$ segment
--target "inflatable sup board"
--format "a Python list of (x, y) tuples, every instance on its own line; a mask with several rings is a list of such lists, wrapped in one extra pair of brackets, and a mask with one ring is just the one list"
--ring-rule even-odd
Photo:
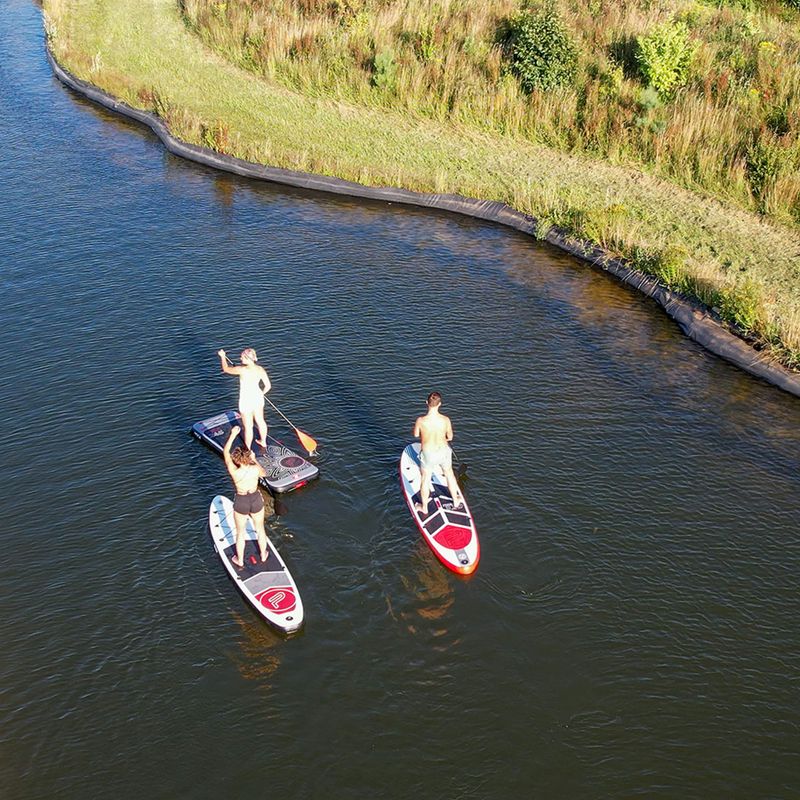
[(247, 520), (245, 549), (243, 559), (244, 567), (238, 568), (231, 559), (235, 554), (235, 530), (232, 500), (218, 494), (212, 501), (209, 512), (209, 525), (214, 546), (234, 583), (248, 601), (265, 620), (284, 633), (290, 633), (299, 629), (304, 622), (304, 609), (297, 586), (278, 552), (267, 537), (268, 559), (261, 563), (256, 532), (252, 522)]
[[(284, 493), (298, 488), (319, 476), (319, 471), (317, 467), (273, 438), (267, 436), (268, 447), (266, 452), (254, 442), (253, 447), (257, 460), (266, 471), (266, 476), (260, 479), (261, 484), (276, 493)], [(241, 425), (240, 416), (237, 411), (227, 411), (192, 425), (192, 434), (221, 454), (233, 425)], [(239, 437), (234, 444), (244, 444)]]
[(421, 476), (419, 454), (421, 447), (420, 443), (412, 443), (405, 448), (400, 459), (400, 474), (402, 490), (413, 517), (425, 540), (442, 563), (457, 574), (471, 574), (477, 566), (480, 556), (479, 540), (472, 516), (466, 502), (457, 511), (453, 507), (453, 502), (444, 475), (434, 472), (432, 478), (432, 487), (426, 515), (415, 509), (415, 504), (421, 502)]

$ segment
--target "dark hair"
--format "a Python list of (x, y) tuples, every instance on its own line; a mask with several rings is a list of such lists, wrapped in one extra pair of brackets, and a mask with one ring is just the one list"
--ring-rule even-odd
[(231, 458), (236, 466), (240, 467), (244, 465), (252, 463), (252, 451), (241, 446), (237, 446), (231, 453)]
[(440, 405), (442, 402), (442, 397), (440, 393), (436, 391), (429, 393), (427, 400), (427, 404), (429, 408)]

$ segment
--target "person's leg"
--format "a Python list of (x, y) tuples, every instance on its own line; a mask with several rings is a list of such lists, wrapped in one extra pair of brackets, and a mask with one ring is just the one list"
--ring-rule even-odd
[(253, 411), (244, 411), (240, 410), (241, 419), (243, 431), (243, 438), (245, 446), (248, 450), (252, 449), (253, 431)]
[(236, 552), (235, 556), (232, 560), (235, 565), (240, 567), (244, 566), (243, 557), (246, 538), (246, 523), (248, 515), (234, 511), (234, 519), (236, 534), (235, 547), (236, 545)]
[(421, 467), (421, 502), (416, 507), (424, 513), (422, 514), (427, 514), (430, 493), (431, 475), (431, 471), (425, 467)]
[(445, 476), (450, 494), (453, 499), (454, 508), (459, 506), (463, 501), (463, 496), (462, 496), (451, 464), (445, 467)]
[(256, 530), (260, 552), (261, 563), (266, 561), (268, 557), (267, 542), (264, 519), (265, 519), (265, 510), (262, 503), (261, 511), (252, 512), (251, 516)]
[(267, 433), (268, 429), (264, 414), (263, 406), (255, 411), (255, 420), (259, 434), (259, 442), (266, 450), (267, 444)]

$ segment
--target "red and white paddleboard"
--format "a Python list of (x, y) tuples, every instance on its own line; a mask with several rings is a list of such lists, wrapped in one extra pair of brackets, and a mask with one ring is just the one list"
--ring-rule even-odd
[(433, 472), (431, 492), (426, 515), (415, 509), (415, 504), (420, 502), (421, 475), (419, 457), (420, 443), (412, 443), (405, 448), (400, 459), (400, 470), (401, 484), (405, 498), (414, 519), (425, 540), (442, 563), (457, 574), (471, 574), (477, 566), (480, 558), (480, 547), (477, 533), (471, 513), (465, 501), (456, 511), (453, 507), (453, 501), (444, 476), (438, 472)]
[(234, 583), (259, 614), (268, 622), (282, 632), (289, 633), (298, 630), (304, 622), (304, 609), (297, 586), (278, 552), (267, 537), (268, 559), (261, 563), (255, 528), (251, 521), (247, 520), (244, 558), (244, 567), (238, 568), (231, 559), (235, 553), (235, 530), (232, 500), (218, 494), (211, 502), (209, 514), (209, 525), (214, 546)]

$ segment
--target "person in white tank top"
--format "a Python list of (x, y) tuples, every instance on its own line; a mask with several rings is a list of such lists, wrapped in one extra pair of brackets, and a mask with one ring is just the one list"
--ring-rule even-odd
[(268, 429), (264, 414), (264, 395), (271, 390), (271, 382), (264, 368), (257, 364), (257, 354), (253, 348), (245, 348), (240, 355), (241, 365), (229, 366), (225, 350), (218, 350), (223, 373), (239, 376), (239, 412), (241, 416), (244, 442), (247, 449), (252, 449), (254, 423), (258, 429), (259, 436), (258, 443), (266, 450)]

